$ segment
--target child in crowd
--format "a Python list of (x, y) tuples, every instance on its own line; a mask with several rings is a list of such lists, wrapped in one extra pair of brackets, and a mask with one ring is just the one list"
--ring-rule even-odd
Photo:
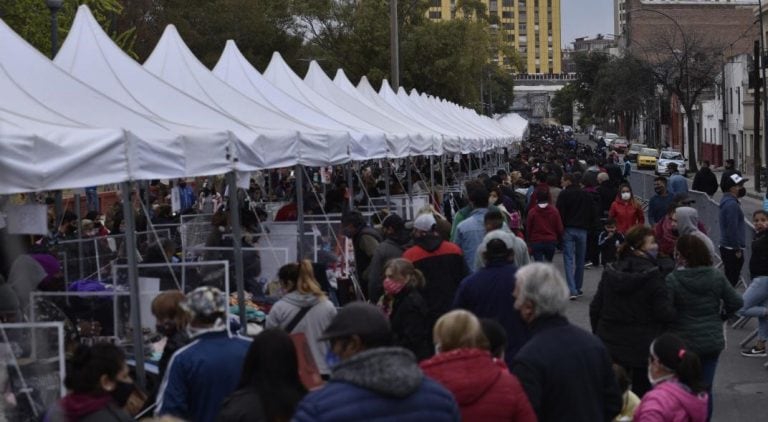
[(608, 264), (616, 261), (616, 254), (618, 246), (625, 241), (624, 236), (616, 230), (616, 221), (612, 218), (608, 218), (604, 224), (604, 230), (599, 235), (598, 240), (601, 256), (601, 261), (604, 266)]
[(633, 420), (635, 411), (640, 402), (640, 398), (630, 389), (631, 385), (631, 381), (625, 369), (621, 366), (617, 364), (613, 364), (612, 367), (620, 389), (622, 394), (622, 407), (621, 411), (614, 419), (615, 422), (628, 422)]

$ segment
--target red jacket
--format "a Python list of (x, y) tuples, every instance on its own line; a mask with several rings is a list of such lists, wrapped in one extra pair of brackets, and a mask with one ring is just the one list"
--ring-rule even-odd
[(644, 224), (645, 220), (642, 208), (633, 201), (624, 201), (618, 198), (611, 204), (608, 216), (616, 220), (616, 228), (618, 232), (624, 234), (632, 227), (639, 224)]
[(559, 242), (563, 235), (564, 229), (560, 214), (558, 210), (555, 206), (551, 204), (544, 208), (536, 206), (529, 211), (526, 222), (527, 243), (532, 243), (553, 242)]
[(422, 362), (420, 366), (426, 375), (436, 380), (451, 392), (459, 405), (463, 422), (524, 421), (537, 421), (536, 416), (524, 391), (516, 376), (509, 373), (503, 362), (492, 359), (488, 351), (477, 349), (459, 349), (439, 354)]

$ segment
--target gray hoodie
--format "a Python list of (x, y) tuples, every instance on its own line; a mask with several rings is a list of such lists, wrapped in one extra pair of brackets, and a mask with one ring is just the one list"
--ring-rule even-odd
[(326, 298), (321, 298), (314, 295), (294, 291), (287, 294), (274, 304), (266, 320), (266, 328), (286, 327), (302, 307), (311, 306), (311, 308), (293, 330), (292, 333), (304, 333), (318, 368), (321, 374), (327, 375), (331, 372), (326, 363), (326, 356), (329, 346), (327, 341), (321, 342), (317, 340), (323, 333), (337, 312), (335, 306)]
[(337, 365), (333, 371), (332, 380), (337, 381), (344, 381), (375, 392), (384, 396), (401, 399), (410, 396), (420, 387), (424, 376), (416, 361), (415, 357), (411, 352), (401, 348), (393, 347), (383, 347), (364, 351)]
[(716, 252), (712, 240), (706, 235), (698, 229), (699, 218), (697, 210), (691, 207), (680, 207), (676, 209), (677, 224), (679, 235), (692, 235), (701, 239), (705, 244), (710, 252), (713, 264), (713, 267), (717, 267), (723, 262)]

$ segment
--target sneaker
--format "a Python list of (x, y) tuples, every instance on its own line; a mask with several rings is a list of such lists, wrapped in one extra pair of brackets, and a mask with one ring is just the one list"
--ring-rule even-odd
[(584, 267), (585, 269), (590, 268), (594, 265), (593, 264), (592, 262), (586, 262), (584, 265)]
[(747, 357), (767, 357), (768, 355), (765, 348), (760, 348), (754, 347), (749, 350), (745, 350), (741, 351), (741, 355)]
[(576, 295), (576, 297), (582, 297), (584, 295), (583, 291), (578, 291)]
[(577, 299), (578, 297), (578, 295), (574, 294), (570, 296), (570, 300), (573, 301)]

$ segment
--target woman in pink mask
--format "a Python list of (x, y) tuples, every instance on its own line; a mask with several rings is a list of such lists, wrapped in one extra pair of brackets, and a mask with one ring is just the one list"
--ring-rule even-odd
[(431, 337), (431, 328), (428, 323), (428, 305), (419, 291), (425, 284), (424, 276), (411, 262), (401, 258), (389, 260), (385, 267), (385, 278), (383, 284), (385, 294), (381, 297), (379, 304), (383, 310), (389, 317), (393, 334), (394, 344), (411, 350), (419, 361), (431, 356), (433, 351), (430, 341)]

